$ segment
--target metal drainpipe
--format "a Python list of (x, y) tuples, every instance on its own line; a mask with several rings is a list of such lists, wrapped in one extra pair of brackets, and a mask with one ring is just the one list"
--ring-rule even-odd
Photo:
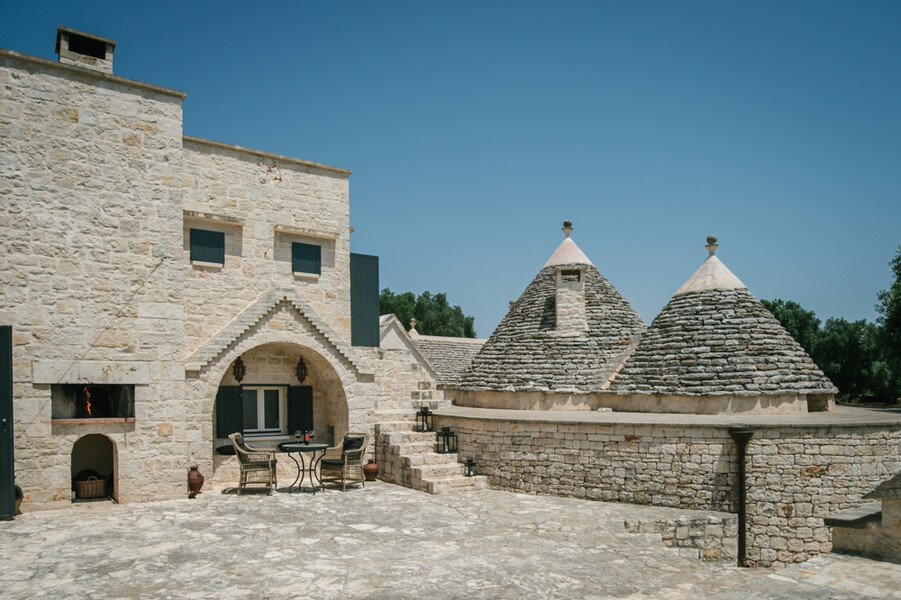
[(742, 567), (750, 567), (746, 555), (747, 548), (746, 543), (746, 527), (747, 523), (746, 510), (746, 448), (755, 431), (749, 426), (737, 426), (729, 428), (729, 434), (735, 442), (738, 448), (739, 486), (738, 529), (738, 549), (737, 566)]

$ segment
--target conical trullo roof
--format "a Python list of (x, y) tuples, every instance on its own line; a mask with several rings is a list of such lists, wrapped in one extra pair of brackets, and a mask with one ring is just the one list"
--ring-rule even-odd
[(753, 396), (777, 395), (832, 394), (837, 390), (793, 337), (733, 273), (715, 256), (716, 238), (708, 237), (708, 258), (689, 280), (681, 287), (652, 323), (612, 384), (611, 389), (617, 393), (692, 396), (720, 395)]
[(635, 345), (646, 325), (628, 303), (597, 269), (569, 236), (572, 230), (570, 221), (565, 221), (563, 229), (567, 236), (508, 312), (473, 361), (457, 387), (466, 390), (576, 392), (600, 391), (607, 385), (609, 379)]

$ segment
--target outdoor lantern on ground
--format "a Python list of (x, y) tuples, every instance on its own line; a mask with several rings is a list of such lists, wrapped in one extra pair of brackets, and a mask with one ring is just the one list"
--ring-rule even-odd
[(450, 427), (444, 427), (437, 433), (438, 447), (438, 453), (457, 453), (457, 436), (455, 432), (451, 431)]
[(430, 410), (427, 406), (422, 406), (417, 414), (417, 429), (422, 432), (433, 431), (433, 416)]
[(476, 475), (475, 468), (475, 464), (474, 460), (470, 458), (466, 460), (465, 467), (465, 475), (468, 477), (472, 477)]

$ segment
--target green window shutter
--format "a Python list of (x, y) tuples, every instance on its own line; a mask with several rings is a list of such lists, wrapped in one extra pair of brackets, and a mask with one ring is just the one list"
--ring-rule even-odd
[(379, 347), (379, 336), (379, 260), (377, 256), (364, 255), (351, 253), (350, 258), (351, 292), (351, 340), (353, 346)]
[(294, 272), (317, 274), (321, 274), (321, 246), (294, 242), (292, 245), (292, 268)]
[(190, 245), (191, 261), (197, 261), (224, 264), (224, 250), (225, 246), (224, 239), (224, 233), (192, 228), (190, 231)]
[(222, 438), (226, 437), (232, 433), (239, 432), (243, 432), (243, 396), (240, 386), (219, 386), (216, 398), (216, 436)]
[(311, 431), (314, 429), (313, 424), (313, 398), (312, 387), (308, 386), (290, 386), (288, 390), (287, 413), (287, 434), (292, 434), (296, 431)]

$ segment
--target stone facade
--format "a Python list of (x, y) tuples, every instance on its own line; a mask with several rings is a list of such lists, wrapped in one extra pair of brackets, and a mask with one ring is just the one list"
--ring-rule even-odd
[[(0, 198), (0, 232), (5, 240), (0, 252), (0, 323), (14, 325), (15, 477), (25, 493), (24, 510), (61, 506), (72, 499), (74, 469), (91, 462), (75, 455), (75, 447), (103, 448), (109, 439), (112, 453), (97, 464), (111, 464), (112, 493), (119, 502), (179, 497), (186, 493), (188, 467), (196, 464), (211, 482), (234, 482), (234, 458), (213, 454), (226, 440), (216, 428), (218, 386), (237, 386), (232, 366), (240, 356), (248, 371), (241, 385), (297, 386), (296, 365), (302, 357), (309, 371), (304, 384), (312, 387), (314, 427), (318, 441), (335, 442), (347, 431), (368, 431), (374, 440), (373, 422), (387, 411), (392, 420), (413, 419), (414, 403), (434, 389), (434, 373), (412, 345), (383, 350), (351, 347), (349, 170), (182, 135), (182, 92), (119, 77), (112, 73), (112, 41), (61, 27), (60, 63), (0, 49)], [(64, 391), (90, 386), (117, 386), (115, 393), (134, 394), (127, 414), (79, 419)], [(221, 265), (191, 259), (191, 229), (223, 233), (225, 258)], [(292, 243), (320, 247), (320, 273), (294, 272)], [(75, 36), (99, 43), (105, 56), (74, 56), (68, 42)], [(279, 435), (257, 436), (253, 443), (269, 447), (289, 438), (285, 430)]]
[[(182, 93), (0, 50), (0, 198), (0, 235), (4, 240), (0, 254), (0, 322), (14, 325), (14, 395), (16, 475), (29, 505), (43, 508), (71, 498), (70, 452), (76, 439), (88, 434), (101, 434), (113, 441), (118, 458), (117, 495), (120, 502), (176, 495), (184, 489), (184, 444), (188, 431), (182, 415), (184, 396), (184, 309), (181, 237)], [(86, 383), (85, 374), (103, 377), (95, 382), (134, 385), (134, 422), (63, 424), (51, 416), (51, 389), (53, 385)]]
[[(292, 288), (343, 338), (350, 339), (350, 248), (348, 171), (186, 136), (184, 143), (184, 218), (183, 253), (186, 318), (186, 347), (190, 353), (221, 329), (258, 296), (274, 288)], [(189, 232), (191, 226), (225, 232), (225, 264), (220, 267), (192, 264), (189, 257)], [(322, 268), (319, 276), (291, 272), (291, 242), (313, 243), (322, 247)]]
[[(509, 415), (519, 411), (494, 411), (506, 415), (489, 417), (478, 409), (455, 409), (438, 414), (437, 426), (451, 426), (457, 432), (461, 457), (475, 460), (479, 475), (487, 475), (490, 487), (526, 493), (560, 495), (597, 500), (727, 512), (737, 512), (737, 451), (725, 423), (715, 426), (677, 421), (652, 423), (580, 422), (573, 412), (571, 418), (554, 412), (541, 420), (523, 420)], [(901, 422), (875, 424), (792, 425), (788, 427), (758, 424), (748, 449), (748, 560), (757, 565), (780, 567), (831, 550), (830, 531), (822, 519), (832, 512), (859, 504), (863, 495), (901, 467)], [(466, 411), (475, 416), (461, 416)]]

